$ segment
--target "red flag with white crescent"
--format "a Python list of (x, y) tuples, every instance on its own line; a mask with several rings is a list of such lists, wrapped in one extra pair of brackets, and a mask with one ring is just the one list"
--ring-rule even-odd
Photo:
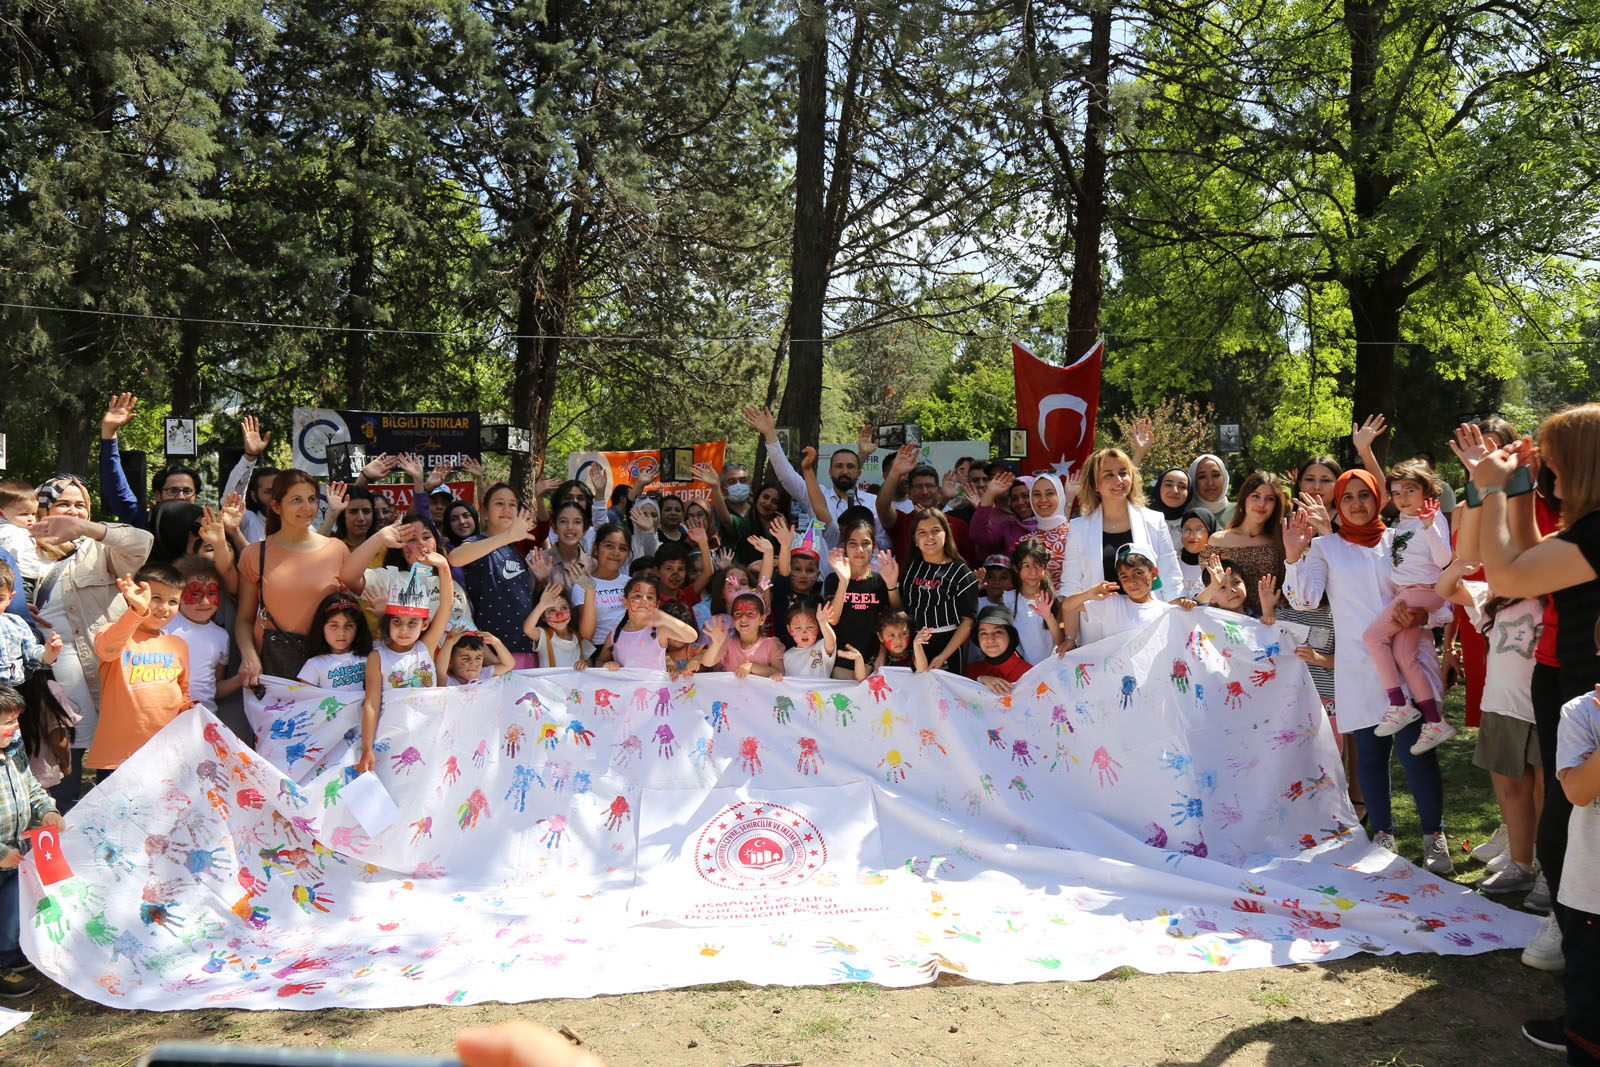
[(1022, 472), (1048, 471), (1063, 475), (1079, 472), (1094, 446), (1095, 426), (1101, 380), (1104, 342), (1102, 338), (1072, 364), (1061, 368), (1045, 362), (1017, 342), (1012, 342), (1018, 422), (1027, 431), (1028, 453), (1021, 466)]
[(56, 827), (44, 826), (27, 830), (25, 835), (33, 842), (30, 854), (33, 858), (35, 872), (39, 879), (41, 886), (46, 887), (72, 877), (73, 873), (61, 850), (60, 833)]

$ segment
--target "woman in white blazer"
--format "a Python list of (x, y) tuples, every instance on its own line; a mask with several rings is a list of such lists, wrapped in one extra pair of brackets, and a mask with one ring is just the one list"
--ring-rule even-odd
[(1169, 603), (1179, 598), (1182, 587), (1181, 566), (1163, 515), (1143, 506), (1146, 499), (1135, 462), (1118, 448), (1104, 448), (1092, 453), (1085, 464), (1079, 496), (1083, 513), (1071, 521), (1064, 557), (1061, 596), (1070, 596), (1103, 581), (1116, 581), (1115, 562), (1118, 549), (1126, 545), (1140, 546), (1144, 551), (1153, 551), (1160, 583), (1154, 594)]

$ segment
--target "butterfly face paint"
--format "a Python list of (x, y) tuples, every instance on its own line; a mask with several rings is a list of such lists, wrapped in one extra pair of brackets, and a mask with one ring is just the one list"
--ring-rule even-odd
[(185, 618), (196, 623), (210, 622), (220, 606), (220, 588), (217, 580), (210, 578), (195, 578), (186, 583), (181, 594), (180, 614)]

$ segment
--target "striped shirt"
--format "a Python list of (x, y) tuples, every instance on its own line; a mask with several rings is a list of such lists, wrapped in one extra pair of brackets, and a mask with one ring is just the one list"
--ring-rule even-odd
[(955, 628), (964, 619), (974, 619), (978, 610), (979, 586), (974, 573), (961, 561), (933, 564), (918, 558), (907, 563), (901, 573), (900, 588), (907, 612), (913, 619), (913, 632), (928, 628), (935, 631), (945, 631)]
[[(1317, 608), (1302, 611), (1280, 604), (1275, 614), (1276, 619), (1311, 628), (1309, 643), (1317, 652), (1332, 656), (1335, 644), (1333, 616), (1328, 603), (1325, 599)], [(1308, 664), (1308, 669), (1317, 692), (1326, 705), (1331, 705), (1335, 698), (1335, 689), (1333, 671), (1324, 667)]]

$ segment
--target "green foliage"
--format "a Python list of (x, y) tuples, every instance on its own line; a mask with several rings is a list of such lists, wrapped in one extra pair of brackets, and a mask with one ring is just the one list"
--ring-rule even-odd
[(909, 400), (901, 409), (902, 420), (919, 424), (924, 440), (990, 440), (1001, 430), (1016, 425), (1015, 388), (1009, 342), (1002, 340), (975, 339), (963, 343), (956, 359), (939, 374), (926, 394)]

